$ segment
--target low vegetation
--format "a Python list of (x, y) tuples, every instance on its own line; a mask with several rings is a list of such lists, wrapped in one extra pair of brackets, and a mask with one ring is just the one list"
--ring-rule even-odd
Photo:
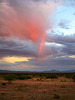
[(75, 73), (72, 77), (72, 78), (74, 81), (75, 83)]
[(13, 74), (7, 74), (3, 75), (3, 78), (8, 81), (9, 84), (13, 82), (10, 82), (15, 79), (15, 75)]
[[(40, 80), (40, 82), (43, 78), (48, 79), (57, 79), (58, 77), (62, 77), (74, 79), (73, 80), (75, 83), (75, 73), (0, 73), (1, 78), (2, 78), (8, 81), (9, 83), (13, 80), (26, 80), (36, 78), (40, 78), (36, 80)], [(62, 82), (66, 82), (66, 80), (61, 80)]]
[(61, 88), (65, 88), (67, 86), (63, 85), (62, 84)]
[(56, 94), (54, 94), (54, 99), (60, 99), (60, 96)]
[[(75, 73), (0, 73), (0, 100), (75, 100)], [(12, 83), (13, 84), (8, 84), (8, 83)]]

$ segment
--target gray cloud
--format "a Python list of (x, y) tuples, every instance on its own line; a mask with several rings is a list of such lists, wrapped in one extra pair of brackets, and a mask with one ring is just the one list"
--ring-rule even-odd
[[(39, 46), (37, 47), (36, 45), (38, 45), (38, 44), (35, 44), (35, 46), (34, 45), (31, 41), (21, 40), (20, 40), (17, 38), (2, 38), (4, 37), (0, 38), (0, 55), (1, 57), (4, 56), (2, 57), (7, 56), (16, 56), (14, 55), (19, 56), (26, 56), (37, 57), (38, 59), (38, 55)], [(74, 34), (73, 36), (69, 36), (55, 35), (51, 35), (49, 40), (49, 36), (47, 41), (47, 38), (46, 41), (47, 42), (44, 46), (42, 50), (42, 52), (40, 56), (41, 57), (46, 57), (50, 55), (54, 56), (55, 58), (55, 56), (70, 55), (75, 55), (75, 40), (74, 36), (75, 38)]]
[(62, 47), (64, 48), (59, 47), (62, 49), (59, 49), (62, 55), (64, 52), (64, 54), (71, 55), (75, 55), (75, 34), (73, 35), (68, 36), (60, 35), (54, 35), (50, 36), (50, 39), (48, 39), (49, 42), (53, 42), (58, 43), (64, 46)]
[(2, 1), (4, 0), (0, 0), (0, 3), (4, 2)]
[(62, 21), (58, 24), (61, 28), (66, 29), (70, 29), (71, 28), (69, 24), (69, 21)]
[(31, 57), (35, 56), (36, 58), (37, 54), (37, 52), (39, 51), (37, 51), (32, 43), (33, 42), (30, 42), (22, 40), (11, 38), (2, 38), (4, 37), (0, 38), (0, 57), (9, 56), (31, 56)]
[[(50, 33), (46, 40), (46, 41), (51, 42), (55, 42), (61, 44), (71, 43), (75, 43), (75, 34), (73, 35), (67, 35), (65, 36), (61, 34), (62, 35), (55, 34), (55, 31), (54, 34), (52, 30), (52, 33)], [(63, 34), (64, 34), (64, 33), (63, 32)]]
[(63, 52), (69, 55), (75, 55), (75, 43), (67, 43), (69, 44), (65, 44), (65, 46), (62, 50), (62, 52)]

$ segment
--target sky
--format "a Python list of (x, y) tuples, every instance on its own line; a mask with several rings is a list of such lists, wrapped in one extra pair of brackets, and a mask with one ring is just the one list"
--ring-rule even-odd
[(58, 70), (75, 70), (75, 0), (0, 0), (0, 70), (4, 70), (23, 71), (39, 71)]

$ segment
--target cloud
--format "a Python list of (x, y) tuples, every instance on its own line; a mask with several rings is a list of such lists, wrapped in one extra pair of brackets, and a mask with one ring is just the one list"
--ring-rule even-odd
[(2, 1), (4, 0), (0, 0), (0, 4)]
[(75, 0), (69, 0), (69, 1), (74, 8), (75, 6)]
[[(66, 56), (66, 55), (70, 56), (75, 55), (75, 35), (68, 35), (66, 36), (65, 34), (65, 36), (61, 34), (62, 35), (60, 35), (53, 33), (54, 34), (50, 33), (48, 37), (47, 39), (46, 37), (46, 43), (47, 41), (48, 50), (46, 47), (47, 50), (48, 56), (50, 53), (51, 52), (48, 52), (49, 51), (52, 49), (51, 54), (55, 57), (55, 56), (59, 57), (60, 56)], [(56, 51), (54, 52), (52, 54), (52, 51)]]
[[(3, 0), (2, 2), (1, 0), (0, 7), (0, 28), (1, 50), (0, 48), (1, 55), (0, 55), (2, 58), (2, 55), (8, 56), (9, 54), (9, 56), (18, 55), (22, 55), (29, 56), (27, 55), (33, 56), (31, 55), (37, 56), (38, 52), (37, 51), (40, 47), (40, 51), (41, 53), (42, 45), (43, 44), (45, 37), (43, 36), (46, 36), (46, 31), (52, 27), (52, 23), (48, 20), (51, 15), (54, 11), (55, 9), (56, 11), (56, 7), (62, 3), (60, 2), (62, 1), (58, 0), (58, 2), (52, 1), (46, 0), (48, 1), (41, 1), (41, 0), (37, 2), (36, 0), (26, 0), (22, 1), (18, 0)], [(31, 46), (29, 47), (25, 47), (27, 46), (23, 45), (19, 47), (19, 46), (18, 42), (20, 43), (20, 41), (16, 41), (14, 43), (14, 39), (13, 41), (11, 41), (14, 38), (24, 40), (25, 40), (25, 44)], [(2, 41), (1, 37), (6, 38), (8, 38), (4, 41)], [(11, 40), (8, 41), (6, 40), (8, 39), (10, 38)], [(43, 38), (43, 41), (40, 45), (40, 43), (42, 40)], [(32, 45), (31, 40), (33, 43)], [(37, 47), (34, 48), (34, 47), (35, 46)], [(34, 45), (33, 47), (33, 45), (34, 43)], [(38, 48), (37, 46), (38, 44)], [(26, 42), (27, 41), (29, 42)], [(40, 56), (40, 53), (39, 54)]]
[(69, 55), (75, 55), (75, 42), (74, 44), (70, 43), (66, 44), (65, 43), (65, 47), (62, 49), (62, 53), (63, 52)]
[(52, 26), (49, 22), (48, 24), (48, 20), (47, 20), (50, 14), (53, 13), (53, 12), (60, 3), (61, 2), (56, 3), (54, 2), (50, 2), (47, 0), (47, 2), (46, 3), (42, 2), (39, 3), (38, 1), (38, 3), (31, 0), (32, 1), (26, 0), (22, 1), (18, 0), (4, 0), (0, 5), (0, 24), (1, 22), (0, 31), (1, 31), (0, 33), (1, 37), (2, 35), (5, 36), (3, 35), (9, 36), (13, 36), (18, 37), (22, 39), (29, 39), (33, 41), (33, 42), (37, 42), (38, 41), (42, 38), (46, 31), (46, 30)]
[(38, 48), (35, 48), (31, 41), (30, 42), (28, 41), (20, 40), (17, 38), (6, 38), (8, 37), (4, 38), (2, 38), (4, 37), (0, 38), (0, 57), (3, 58), (1, 57), (12, 56), (18, 56), (29, 57), (27, 56), (32, 57), (37, 57), (38, 52)]
[[(1, 58), (9, 56), (11, 57), (12, 56), (29, 57), (33, 57), (38, 58), (38, 53), (39, 47), (38, 45), (35, 49), (35, 47), (31, 41), (27, 41), (18, 39), (19, 38), (14, 38), (0, 37), (0, 54), (1, 52), (0, 56)], [(59, 56), (70, 55), (74, 55), (75, 53), (75, 39), (74, 35), (69, 36), (59, 35), (50, 34), (47, 39), (46, 38), (45, 45), (44, 44), (42, 52), (40, 56), (41, 57), (46, 57), (50, 55), (51, 56), (55, 56), (53, 57)]]
[[(36, 70), (63, 69), (74, 68), (75, 64), (75, 34), (71, 35), (64, 35), (65, 33), (65, 31), (62, 32), (62, 30), (67, 30), (66, 33), (67, 34), (68, 34), (67, 31), (72, 30), (73, 33), (74, 31), (74, 12), (72, 2), (70, 2), (71, 0), (68, 0), (69, 1), (68, 3), (67, 0), (27, 0), (0, 0), (0, 69), (4, 69), (21, 70), (22, 67), (22, 70)], [(52, 15), (55, 10), (56, 10), (57, 10), (57, 19), (56, 21), (58, 21), (56, 25), (53, 20), (54, 16), (52, 16)], [(42, 51), (39, 58), (38, 59), (38, 54), (40, 45), (40, 43), (43, 48), (41, 49)], [(70, 15), (67, 20), (67, 16), (69, 15), (69, 10), (70, 8)], [(67, 13), (66, 16), (61, 16), (63, 14)], [(55, 25), (56, 29), (58, 26), (58, 30), (55, 30), (54, 26)], [(63, 2), (64, 2), (62, 6), (58, 6)], [(46, 39), (44, 40), (44, 35), (46, 35)], [(57, 9), (57, 7), (60, 8), (60, 10), (58, 10)], [(50, 30), (50, 32), (46, 32), (48, 31), (49, 28)], [(73, 11), (71, 11), (71, 5)], [(39, 59), (39, 63), (36, 61)], [(69, 8), (67, 10), (67, 5)], [(59, 15), (61, 17), (59, 19)], [(70, 4), (70, 5), (67, 4), (71, 3)], [(66, 8), (66, 12), (65, 10)], [(71, 21), (72, 19), (72, 23)], [(29, 58), (30, 56), (30, 60)], [(12, 61), (13, 59), (13, 63)]]
[(59, 24), (60, 27), (64, 29), (70, 29), (71, 28), (69, 24), (69, 22), (64, 20), (63, 22), (62, 20)]
[(64, 33), (58, 33), (58, 35), (55, 31), (51, 31), (46, 39), (47, 42), (53, 42), (61, 44), (71, 43), (75, 43), (75, 34), (71, 35), (64, 35)]
[(6, 57), (0, 60), (0, 61), (4, 61), (9, 63), (13, 63), (25, 61), (30, 61), (28, 60), (33, 58), (27, 57)]
[(65, 57), (67, 56), (61, 57), (61, 56), (57, 58), (58, 57), (54, 57), (48, 56), (48, 57), (40, 59), (40, 61), (38, 64), (37, 59), (30, 59), (29, 62), (24, 62), (26, 61), (21, 62), (17, 62), (18, 65), (20, 66), (24, 64), (28, 66), (35, 66), (32, 70), (40, 71), (43, 70), (41, 71), (46, 70), (44, 71), (52, 69), (62, 70), (66, 69), (64, 70), (73, 69), (74, 69), (75, 63), (75, 58), (67, 57), (69, 56)]

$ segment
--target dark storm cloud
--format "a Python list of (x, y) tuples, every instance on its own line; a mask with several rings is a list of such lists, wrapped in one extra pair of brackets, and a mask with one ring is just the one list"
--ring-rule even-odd
[(64, 36), (63, 34), (65, 33), (60, 34), (62, 35), (55, 34), (54, 35), (53, 30), (51, 34), (50, 32), (50, 34), (47, 38), (46, 41), (51, 42), (59, 43), (62, 44), (71, 43), (75, 43), (75, 34), (73, 35), (68, 35)]
[(31, 42), (23, 41), (18, 39), (6, 38), (2, 38), (4, 37), (0, 38), (0, 57), (11, 56), (31, 56), (31, 57), (35, 56), (36, 58), (37, 54), (37, 50), (36, 52), (33, 45)]
[(44, 55), (46, 56), (50, 55), (54, 55), (54, 56), (59, 53), (59, 49), (61, 49), (57, 46), (48, 46), (50, 45), (46, 46), (42, 49), (44, 49)]
[(65, 43), (65, 47), (62, 49), (62, 53), (63, 52), (69, 55), (75, 55), (75, 43), (68, 43), (66, 45)]
[[(61, 56), (66, 55), (75, 55), (75, 34), (73, 35), (68, 36), (60, 35), (56, 35), (58, 34), (54, 35), (50, 35), (46, 41), (49, 43), (56, 43), (57, 47), (54, 46), (53, 50), (56, 50), (58, 52), (54, 55), (60, 56), (61, 54)], [(59, 46), (58, 47), (58, 45), (59, 45)], [(51, 46), (50, 47), (51, 49)], [(49, 50), (49, 49), (48, 48), (48, 50)]]
[[(25, 56), (38, 57), (38, 51), (39, 47), (36, 47), (35, 49), (35, 47), (32, 43), (31, 41), (26, 41), (13, 38), (2, 38), (4, 37), (0, 38), (0, 57), (9, 56)], [(45, 45), (43, 48), (41, 55), (41, 57), (45, 57), (49, 55), (55, 55), (59, 53), (60, 47), (53, 45), (55, 46), (50, 45), (52, 46)]]
[[(0, 57), (9, 56), (25, 56), (38, 57), (38, 51), (39, 47), (36, 47), (35, 49), (35, 47), (32, 43), (31, 41), (27, 41), (21, 40), (15, 38), (11, 39), (13, 38), (2, 38), (4, 37), (0, 38)], [(71, 36), (54, 35), (51, 35), (50, 38), (48, 36), (48, 40), (45, 41), (49, 44), (45, 44), (45, 46), (43, 48), (41, 55), (41, 57), (46, 57), (50, 55), (55, 56), (53, 57), (57, 56), (62, 55), (60, 56), (65, 55), (74, 55), (75, 53), (75, 35)]]

